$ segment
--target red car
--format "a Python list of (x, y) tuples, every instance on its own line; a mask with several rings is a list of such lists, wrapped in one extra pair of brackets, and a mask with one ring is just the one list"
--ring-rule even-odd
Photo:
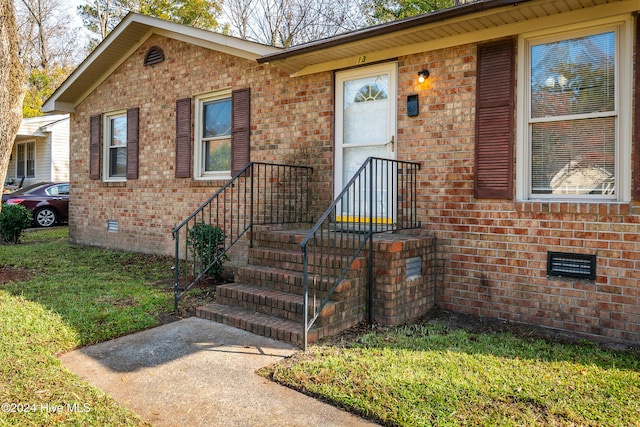
[(39, 227), (50, 227), (57, 223), (68, 222), (69, 188), (69, 183), (39, 183), (18, 190), (12, 193), (2, 194), (2, 203), (11, 204), (20, 204), (32, 211), (34, 224)]

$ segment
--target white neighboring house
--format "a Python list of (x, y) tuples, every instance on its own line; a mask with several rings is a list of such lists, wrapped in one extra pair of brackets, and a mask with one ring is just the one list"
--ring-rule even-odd
[(23, 119), (12, 149), (5, 182), (11, 187), (24, 187), (39, 182), (65, 182), (69, 180), (69, 114), (51, 115)]

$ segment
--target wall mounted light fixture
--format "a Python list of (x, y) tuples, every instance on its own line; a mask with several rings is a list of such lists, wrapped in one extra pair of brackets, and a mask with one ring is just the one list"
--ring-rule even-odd
[(421, 84), (422, 83), (428, 78), (430, 74), (428, 70), (423, 70), (418, 72), (418, 80)]

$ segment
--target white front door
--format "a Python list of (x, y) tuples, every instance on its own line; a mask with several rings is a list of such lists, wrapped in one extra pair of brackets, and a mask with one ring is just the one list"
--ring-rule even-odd
[[(342, 72), (336, 74), (336, 129), (335, 194), (338, 195), (369, 156), (395, 160), (396, 142), (397, 67), (396, 62), (378, 65)], [(390, 194), (389, 177), (394, 171), (384, 165), (375, 168), (376, 182), (376, 204), (374, 211), (376, 222), (393, 222), (394, 218), (395, 194)], [(342, 217), (337, 220), (350, 221), (363, 221), (362, 214), (368, 212), (368, 207), (357, 207), (358, 201), (342, 206)], [(363, 194), (358, 199), (362, 204), (367, 197)]]

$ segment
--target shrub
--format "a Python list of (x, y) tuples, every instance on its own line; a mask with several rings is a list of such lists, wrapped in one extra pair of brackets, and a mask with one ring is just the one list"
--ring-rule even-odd
[(31, 226), (32, 222), (32, 214), (30, 210), (21, 205), (3, 204), (0, 214), (0, 240), (10, 243), (18, 243), (23, 231)]
[(224, 252), (225, 234), (219, 227), (201, 222), (195, 225), (188, 231), (187, 244), (190, 248), (197, 264), (201, 264), (201, 268), (206, 269), (206, 274), (215, 278), (219, 278), (222, 272), (224, 262), (230, 259)]

